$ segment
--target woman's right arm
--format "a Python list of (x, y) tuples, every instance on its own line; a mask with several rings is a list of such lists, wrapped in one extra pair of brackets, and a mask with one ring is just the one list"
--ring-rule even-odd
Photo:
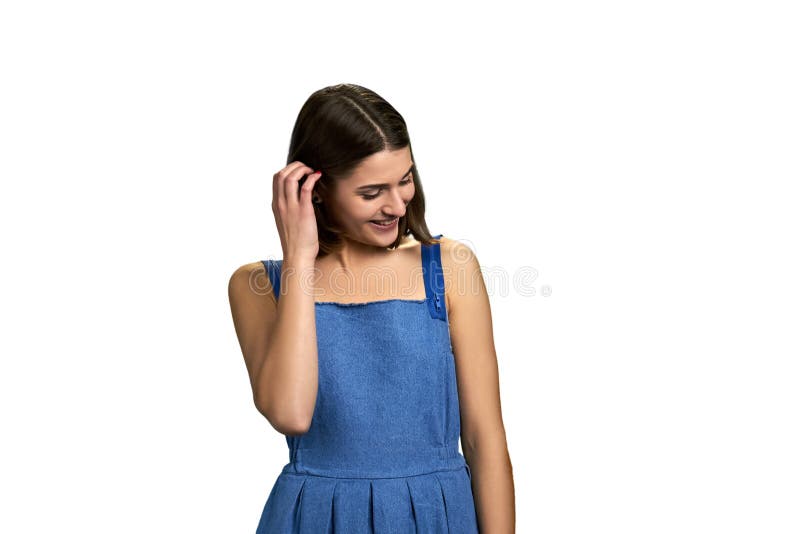
[[(272, 208), (283, 252), (280, 294), (277, 302), (262, 263), (241, 267), (232, 275), (229, 284), (229, 298), (235, 326), (249, 374), (255, 405), (275, 429), (286, 435), (304, 434), (310, 426), (316, 402), (318, 383), (318, 366), (314, 295), (313, 291), (315, 262), (319, 249), (316, 221), (311, 199), (313, 187), (321, 175), (301, 162), (293, 161), (274, 175)], [(253, 279), (263, 273), (267, 291), (258, 291)], [(309, 172), (313, 173), (300, 186), (299, 181)]]
[(244, 265), (235, 271), (229, 280), (229, 299), (235, 328), (250, 380), (255, 405), (275, 429), (286, 435), (302, 434), (308, 430), (316, 401), (318, 382), (318, 367), (314, 295), (307, 289), (312, 286), (314, 262), (306, 259), (284, 258), (282, 281), (280, 298), (276, 302), (271, 284), (261, 262)]

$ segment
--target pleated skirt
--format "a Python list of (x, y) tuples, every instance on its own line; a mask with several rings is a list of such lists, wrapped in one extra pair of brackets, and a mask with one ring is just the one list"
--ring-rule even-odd
[(389, 478), (339, 478), (287, 472), (282, 472), (273, 486), (263, 510), (257, 529), (256, 534), (456, 534), (478, 533), (469, 469), (467, 465), (453, 470), (441, 470), (413, 476)]

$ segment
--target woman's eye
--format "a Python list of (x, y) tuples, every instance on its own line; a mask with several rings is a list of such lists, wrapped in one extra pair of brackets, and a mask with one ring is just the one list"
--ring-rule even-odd
[[(377, 198), (380, 194), (380, 192), (377, 193), (372, 195), (361, 195), (363, 198), (369, 200)], [(406, 185), (410, 184), (413, 180), (414, 179), (410, 178), (404, 181), (400, 182), (400, 185)]]

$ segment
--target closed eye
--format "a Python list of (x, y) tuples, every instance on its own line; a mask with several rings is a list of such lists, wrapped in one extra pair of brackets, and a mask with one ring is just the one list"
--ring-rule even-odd
[[(376, 198), (381, 194), (382, 190), (380, 190), (376, 193), (371, 195), (365, 194), (360, 195), (365, 199), (367, 200), (371, 200)], [(401, 184), (399, 185), (407, 185), (411, 183), (412, 183), (413, 179), (409, 178), (399, 183)]]

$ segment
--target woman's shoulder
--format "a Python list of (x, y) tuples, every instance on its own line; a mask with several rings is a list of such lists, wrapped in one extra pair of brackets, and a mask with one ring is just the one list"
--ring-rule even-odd
[(476, 255), (470, 246), (459, 240), (443, 236), (439, 239), (440, 245), (440, 251), (441, 265), (446, 279), (461, 280), (475, 275), (476, 271), (480, 271), (480, 265)]
[[(468, 259), (474, 256), (470, 247), (458, 240), (446, 236), (442, 234), (439, 238), (434, 238), (430, 246), (439, 245), (443, 264), (446, 263), (445, 257), (452, 258), (457, 258), (461, 260)], [(397, 248), (400, 250), (414, 249), (420, 247), (422, 243), (417, 241), (413, 236), (409, 235), (402, 239)]]
[(230, 278), (248, 276), (259, 273), (264, 274), (266, 271), (265, 260), (259, 260), (248, 263), (241, 265), (234, 270)]
[[(462, 300), (478, 293), (485, 291), (481, 266), (475, 253), (470, 246), (459, 240), (441, 236), (440, 241), (440, 252), (448, 310), (453, 311), (462, 306)], [(478, 286), (463, 287), (465, 283), (478, 284)]]
[(228, 287), (230, 296), (234, 297), (236, 296), (243, 297), (254, 293), (263, 296), (273, 294), (272, 285), (263, 260), (259, 260), (241, 265), (234, 270), (229, 279)]
[(451, 259), (454, 257), (460, 258), (462, 261), (471, 257), (474, 255), (471, 248), (459, 240), (442, 235), (438, 240), (442, 257), (443, 264), (445, 261), (444, 257), (446, 256)]

